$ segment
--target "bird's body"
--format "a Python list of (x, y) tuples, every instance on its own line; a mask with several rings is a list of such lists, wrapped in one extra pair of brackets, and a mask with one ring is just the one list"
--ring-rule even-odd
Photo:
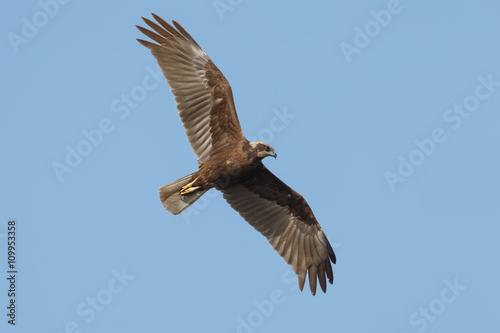
[(213, 187), (221, 191), (230, 184), (237, 182), (242, 175), (246, 174), (259, 165), (262, 159), (258, 157), (256, 152), (250, 149), (250, 143), (247, 141), (237, 143), (233, 146), (228, 147), (227, 151), (222, 151), (214, 155), (200, 166), (198, 171), (193, 176), (193, 180), (196, 179), (192, 186), (205, 189), (209, 189)]
[(197, 43), (182, 26), (175, 22), (173, 27), (158, 16), (152, 14), (159, 24), (144, 18), (146, 23), (154, 32), (139, 26), (140, 31), (157, 43), (137, 40), (150, 49), (157, 60), (170, 86), (177, 103), (177, 107), (191, 145), (198, 158), (199, 170), (160, 188), (160, 199), (164, 207), (174, 214), (179, 214), (202, 196), (207, 190), (214, 188), (222, 192), (226, 200), (246, 221), (267, 238), (273, 247), (297, 273), (301, 291), (308, 273), (311, 292), (315, 294), (318, 279), (322, 290), (326, 293), (326, 279), (333, 284), (333, 273), (330, 261), (336, 263), (334, 251), (305, 199), (271, 173), (262, 163), (262, 159), (269, 156), (277, 157), (274, 148), (263, 142), (249, 142), (243, 135), (235, 109), (231, 87), (223, 75)]

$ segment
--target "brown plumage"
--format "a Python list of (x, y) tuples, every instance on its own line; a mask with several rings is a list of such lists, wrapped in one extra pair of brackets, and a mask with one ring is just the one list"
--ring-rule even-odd
[(326, 293), (327, 279), (332, 285), (333, 277), (331, 262), (336, 263), (334, 251), (305, 199), (271, 173), (260, 161), (267, 156), (277, 157), (273, 148), (262, 142), (249, 142), (243, 135), (236, 112), (230, 85), (223, 75), (192, 37), (177, 22), (173, 21), (173, 27), (156, 15), (152, 14), (158, 23), (145, 18), (143, 20), (154, 32), (139, 26), (138, 29), (156, 43), (138, 39), (140, 43), (150, 49), (165, 76), (177, 103), (177, 108), (190, 143), (198, 159), (199, 167), (198, 171), (160, 188), (160, 199), (166, 209), (174, 214), (178, 214), (191, 205), (210, 188), (215, 188), (221, 191), (228, 202), (246, 221), (262, 234), (298, 275), (300, 289), (302, 290), (308, 273), (311, 292), (315, 294), (318, 279), (322, 290)]

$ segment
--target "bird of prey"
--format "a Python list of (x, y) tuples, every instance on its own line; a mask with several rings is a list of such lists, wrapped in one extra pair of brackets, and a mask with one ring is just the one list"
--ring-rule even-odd
[(208, 190), (214, 188), (222, 192), (225, 199), (246, 221), (262, 234), (298, 275), (298, 282), (301, 291), (308, 274), (311, 293), (315, 294), (318, 280), (322, 290), (326, 292), (326, 278), (333, 285), (333, 273), (330, 261), (336, 264), (336, 258), (333, 249), (309, 206), (303, 197), (280, 180), (263, 165), (262, 160), (268, 156), (277, 157), (276, 153), (271, 146), (263, 142), (249, 142), (242, 132), (235, 108), (231, 87), (224, 76), (194, 39), (181, 25), (174, 21), (172, 26), (157, 15), (152, 14), (157, 23), (146, 18), (142, 18), (152, 31), (137, 25), (140, 31), (154, 42), (137, 39), (141, 44), (150, 49), (157, 61), (174, 95), (178, 111), (190, 144), (198, 158), (199, 170), (159, 189), (161, 203), (171, 213), (178, 214), (190, 206)]

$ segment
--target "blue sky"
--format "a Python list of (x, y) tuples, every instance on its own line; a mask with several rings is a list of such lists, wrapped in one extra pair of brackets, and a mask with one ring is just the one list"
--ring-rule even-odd
[[(1, 332), (290, 332), (322, 330), (340, 332), (482, 332), (497, 327), (500, 269), (497, 261), (500, 209), (500, 49), (498, 40), (500, 4), (489, 1), (434, 2), (421, 0), (329, 2), (249, 1), (240, 0), (108, 2), (42, 0), (5, 3), (1, 12), (3, 109), (0, 115), (1, 186), (0, 237), (2, 276), (7, 277), (7, 222), (14, 218), (17, 224), (16, 329), (7, 323), (8, 280), (0, 279)], [(157, 199), (159, 187), (197, 170), (196, 158), (189, 146), (167, 85), (148, 50), (134, 40), (143, 36), (134, 27), (152, 12), (182, 24), (198, 42), (231, 83), (240, 120), (247, 138), (265, 140), (274, 147), (280, 158), (264, 160), (267, 167), (306, 198), (335, 249), (339, 262), (334, 266), (335, 282), (325, 293), (298, 292), (296, 276), (270, 245), (213, 190), (181, 216), (170, 215)]]

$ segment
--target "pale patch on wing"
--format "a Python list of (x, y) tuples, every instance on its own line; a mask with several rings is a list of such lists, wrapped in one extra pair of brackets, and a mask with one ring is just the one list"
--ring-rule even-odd
[(253, 191), (241, 184), (235, 184), (222, 189), (225, 198), (234, 210), (239, 212), (244, 219), (265, 237), (274, 248), (292, 268), (298, 276), (300, 289), (302, 290), (308, 272), (311, 291), (314, 295), (316, 291), (316, 281), (319, 280), (321, 288), (326, 293), (326, 278), (333, 284), (333, 274), (330, 259), (335, 263), (335, 256), (329, 242), (317, 221), (302, 221), (299, 216), (293, 216), (287, 206), (281, 206), (275, 201), (271, 201), (263, 198)]
[(137, 40), (142, 44), (150, 49), (165, 76), (176, 101), (178, 110), (191, 146), (198, 157), (198, 163), (202, 164), (215, 152), (227, 145), (244, 138), (237, 116), (230, 86), (226, 79), (192, 37), (177, 23), (173, 22), (175, 28), (153, 13), (153, 16), (159, 24), (145, 18), (142, 19), (154, 32), (139, 26), (137, 29), (157, 43), (141, 40)]

